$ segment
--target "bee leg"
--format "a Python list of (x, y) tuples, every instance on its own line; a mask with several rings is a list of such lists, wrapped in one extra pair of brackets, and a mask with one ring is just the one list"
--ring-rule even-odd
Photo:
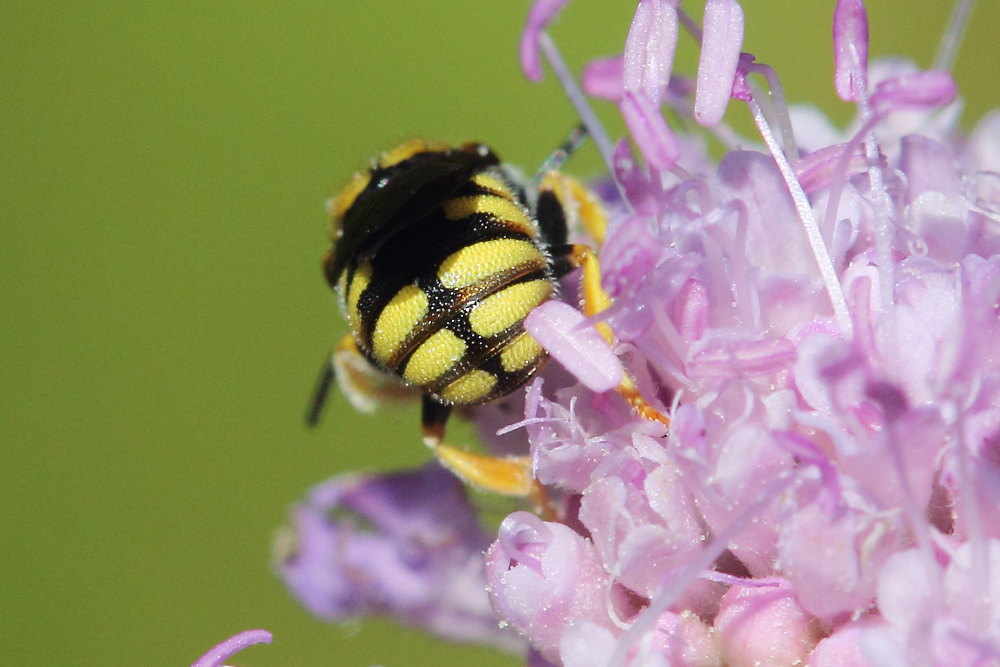
[[(339, 340), (331, 355), (324, 363), (322, 367), (306, 410), (305, 421), (307, 426), (311, 428), (318, 425), (322, 417), (332, 386), (339, 376), (340, 384), (344, 385), (346, 381), (351, 382), (350, 386), (360, 386), (362, 382), (361, 374), (342, 361), (346, 357), (356, 357), (364, 360), (352, 336), (346, 335)], [(362, 406), (361, 410), (371, 412), (371, 408), (365, 410)]]
[[(606, 310), (611, 304), (611, 298), (602, 287), (599, 260), (593, 249), (585, 245), (577, 244), (572, 246), (569, 256), (570, 263), (583, 269), (581, 288), (584, 315), (592, 317)], [(626, 371), (617, 391), (629, 404), (635, 412), (645, 419), (652, 421), (657, 421), (669, 426), (670, 419), (655, 408), (642, 396), (630, 375)], [(606, 322), (599, 322), (594, 326), (609, 345), (614, 345), (614, 335)]]
[(441, 464), (465, 482), (486, 491), (507, 495), (524, 497), (528, 496), (537, 497), (542, 488), (532, 479), (530, 457), (499, 458), (467, 452), (443, 443), (446, 423), (452, 408), (424, 395), (422, 407), (422, 427), (423, 441), (433, 452)]
[[(550, 171), (541, 180), (539, 187), (539, 221), (543, 228), (554, 226), (561, 229), (557, 231), (546, 231), (546, 237), (554, 244), (566, 244), (567, 230), (582, 227), (598, 246), (603, 246), (607, 227), (607, 218), (600, 200), (581, 182), (575, 178), (559, 172)], [(554, 219), (562, 217), (559, 221)]]
[(305, 422), (307, 426), (311, 428), (316, 427), (319, 423), (323, 413), (329, 396), (329, 392), (335, 380), (335, 374), (332, 360), (327, 359), (322, 366), (305, 414)]
[[(582, 268), (581, 296), (584, 314), (589, 317), (599, 314), (611, 306), (611, 299), (602, 287), (600, 267), (596, 252), (585, 244), (567, 244), (568, 228), (582, 226), (598, 244), (603, 244), (607, 225), (607, 217), (598, 199), (577, 179), (551, 170), (541, 179), (538, 198), (538, 221), (552, 243), (551, 251), (555, 259), (554, 268), (557, 276), (562, 276), (576, 268)], [(670, 419), (653, 407), (640, 393), (633, 379), (626, 372), (617, 390), (625, 399), (637, 414), (645, 419), (669, 425)], [(602, 321), (595, 325), (600, 334), (610, 345), (614, 345), (614, 336), (609, 326)]]

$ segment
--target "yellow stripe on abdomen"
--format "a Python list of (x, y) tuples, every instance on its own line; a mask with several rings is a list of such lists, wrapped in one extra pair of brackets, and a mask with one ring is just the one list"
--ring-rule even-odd
[(460, 220), (476, 214), (487, 214), (510, 229), (521, 232), (533, 238), (538, 237), (538, 230), (536, 225), (528, 216), (524, 209), (513, 201), (504, 197), (492, 195), (471, 195), (473, 196), (458, 197), (447, 200), (443, 205), (444, 214), (450, 220)]
[(445, 328), (439, 330), (425, 340), (414, 352), (411, 356), (402, 375), (405, 380), (413, 384), (423, 386), (431, 383), (440, 377), (462, 359), (467, 347), (465, 342), (450, 330)]
[(372, 352), (376, 359), (384, 365), (387, 365), (414, 328), (428, 313), (428, 298), (425, 292), (415, 285), (407, 285), (398, 291), (380, 313), (371, 337), (372, 341)]
[(482, 370), (472, 370), (448, 385), (440, 394), (444, 400), (458, 404), (477, 404), (483, 401), (493, 389), (498, 379), (489, 372)]
[(345, 279), (342, 274), (341, 292), (350, 329), (357, 336), (360, 332), (362, 319), (358, 309), (358, 305), (361, 295), (371, 282), (372, 272), (372, 266), (370, 262), (366, 261), (354, 271), (348, 284), (343, 284)]
[(515, 372), (536, 362), (543, 353), (541, 346), (526, 332), (522, 332), (513, 340), (505, 345), (500, 352), (500, 360), (502, 368), (509, 373)]
[(549, 280), (539, 279), (511, 285), (487, 297), (478, 303), (469, 314), (469, 321), (474, 333), (485, 338), (491, 338), (523, 320), (534, 308), (552, 295), (553, 287)]
[(514, 239), (494, 239), (466, 246), (448, 256), (438, 268), (437, 277), (443, 286), (450, 289), (459, 289), (478, 283), (506, 270), (517, 267), (540, 270), (544, 269), (546, 265), (545, 258), (535, 245), (529, 241)]
[(509, 187), (502, 179), (488, 172), (480, 172), (473, 175), (470, 180), (478, 186), (495, 194), (510, 199), (514, 197)]

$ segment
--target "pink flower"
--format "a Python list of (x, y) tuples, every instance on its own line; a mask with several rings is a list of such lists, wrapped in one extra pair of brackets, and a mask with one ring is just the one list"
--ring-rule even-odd
[(563, 524), (543, 522), (531, 513), (517, 512), (507, 517), (500, 526), (498, 539), (486, 554), (486, 570), (490, 598), (499, 614), (528, 639), (536, 650), (547, 659), (557, 659), (560, 639), (570, 625), (586, 621), (605, 627), (612, 625), (606, 601), (600, 559), (591, 543)]
[(715, 619), (714, 627), (720, 636), (726, 663), (735, 667), (749, 667), (755, 665), (792, 665), (804, 663), (816, 644), (821, 633), (819, 622), (802, 608), (791, 585), (781, 579), (763, 579), (755, 582), (755, 586), (745, 587), (738, 584), (733, 585), (722, 598), (719, 612)]
[[(945, 67), (926, 71), (898, 61), (869, 61), (869, 29), (863, 0), (840, 0), (831, 13), (835, 49), (830, 85), (858, 111), (848, 129), (834, 127), (817, 109), (788, 108), (776, 71), (743, 51), (744, 24), (753, 20), (736, 0), (708, 0), (700, 27), (679, 0), (639, 0), (623, 52), (585, 67), (581, 90), (617, 106), (630, 135), (615, 141), (607, 136), (545, 30), (557, 11), (574, 11), (564, 0), (537, 1), (520, 43), (527, 75), (537, 79), (547, 58), (602, 152), (613, 182), (597, 185), (611, 220), (600, 254), (604, 285), (614, 303), (602, 316), (616, 334), (610, 346), (569, 305), (550, 302), (531, 315), (526, 326), (560, 365), (526, 388), (523, 417), (501, 429), (507, 439), (520, 433), (528, 441), (535, 476), (551, 498), (541, 517), (521, 510), (504, 519), (486, 555), (485, 580), (496, 621), (520, 634), (529, 645), (529, 664), (580, 667), (603, 665), (986, 665), (1000, 660), (1000, 111), (989, 115), (965, 136), (958, 125), (957, 89)], [(456, 614), (439, 610), (427, 582), (450, 581), (395, 569), (398, 534), (358, 552), (319, 545), (316, 567), (285, 561), (285, 576), (306, 605), (329, 618), (388, 609), (414, 623), (413, 609), (431, 609), (457, 627)], [(408, 522), (402, 538), (417, 542), (450, 529), (463, 563), (480, 557), (470, 517), (461, 511), (448, 522)], [(671, 414), (670, 430), (636, 416), (614, 389), (625, 371), (650, 403)], [(733, 104), (746, 106), (759, 131), (755, 140), (736, 137), (720, 121)], [(697, 72), (678, 72), (673, 49), (686, 32), (702, 46)], [(344, 604), (358, 593), (345, 573), (358, 569), (379, 603)], [(300, 509), (300, 521), (325, 522), (329, 504), (312, 500)], [(732, 149), (712, 159), (698, 124)], [(485, 634), (489, 617), (470, 588), (464, 591)], [(300, 544), (335, 538), (310, 528)], [(502, 411), (485, 409), (482, 424), (494, 424)], [(459, 597), (449, 582), (444, 598)]]
[[(527, 539), (523, 553), (567, 553), (568, 570), (510, 554), (507, 522), (490, 552), (492, 598), (497, 609), (552, 664), (953, 664), (980, 664), (1000, 658), (1000, 622), (993, 622), (1000, 543), (1000, 283), (1000, 141), (995, 117), (961, 140), (949, 105), (957, 93), (948, 73), (868, 62), (868, 23), (861, 0), (839, 1), (833, 16), (837, 70), (831, 78), (842, 98), (858, 103), (858, 119), (847, 133), (833, 128), (816, 113), (788, 112), (776, 73), (741, 51), (743, 10), (735, 1), (708, 2), (702, 33), (676, 1), (640, 1), (622, 58), (599, 61), (584, 71), (584, 89), (618, 104), (632, 137), (606, 156), (620, 187), (608, 199), (613, 221), (601, 254), (605, 285), (616, 301), (605, 316), (618, 338), (617, 359), (586, 352), (586, 344), (562, 337), (543, 340), (579, 384), (552, 388), (538, 380), (529, 388), (524, 421), (538, 480), (551, 487), (556, 516), (532, 529), (525, 514), (511, 515)], [(703, 150), (680, 151), (681, 142), (697, 143), (666, 120), (677, 115), (718, 123), (730, 96), (746, 103), (756, 120), (766, 150), (732, 150), (713, 166)], [(621, 365), (636, 379), (648, 400), (674, 406), (667, 439), (602, 389)], [(683, 91), (672, 58), (678, 27), (694, 32), (703, 47), (696, 86)], [(760, 73), (777, 101), (767, 116), (746, 77)]]
[(278, 573), (301, 603), (315, 615), (334, 622), (365, 615), (386, 616), (454, 641), (485, 643), (513, 651), (522, 645), (510, 632), (500, 632), (485, 592), (481, 554), (489, 543), (459, 481), (435, 464), (414, 471), (381, 476), (344, 475), (317, 485), (293, 511), (291, 528), (277, 543), (276, 564)]

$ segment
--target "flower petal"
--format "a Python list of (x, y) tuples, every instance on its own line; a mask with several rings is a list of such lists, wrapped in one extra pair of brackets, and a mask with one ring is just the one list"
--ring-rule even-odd
[(549, 301), (537, 307), (529, 314), (524, 323), (525, 330), (544, 348), (582, 383), (594, 392), (604, 392), (616, 388), (621, 382), (623, 375), (621, 363), (599, 333), (578, 310), (567, 304), (557, 301)]
[(521, 38), (519, 51), (523, 71), (528, 79), (532, 81), (540, 81), (542, 77), (542, 70), (539, 53), (540, 48), (539, 41), (541, 34), (569, 0), (536, 0), (529, 11), (529, 16)]
[(644, 92), (626, 92), (621, 104), (621, 111), (632, 135), (639, 149), (650, 166), (663, 170), (668, 169), (676, 163), (679, 156), (679, 145), (677, 140), (660, 111), (650, 98)]

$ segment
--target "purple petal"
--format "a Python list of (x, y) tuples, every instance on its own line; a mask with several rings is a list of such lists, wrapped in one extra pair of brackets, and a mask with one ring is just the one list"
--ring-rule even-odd
[(704, 30), (698, 68), (698, 76), (694, 110), (695, 118), (700, 125), (709, 126), (718, 123), (722, 118), (733, 90), (734, 80), (742, 48), (744, 29), (744, 16), (742, 6), (735, 0), (707, 0), (704, 13)]
[(669, 169), (676, 163), (679, 156), (679, 145), (676, 137), (671, 130), (657, 107), (644, 92), (626, 92), (621, 104), (621, 111), (628, 127), (639, 149), (651, 167), (663, 170)]
[(828, 188), (838, 177), (843, 178), (866, 172), (868, 167), (865, 157), (859, 145), (853, 145), (854, 149), (848, 161), (845, 174), (839, 174), (836, 170), (844, 151), (852, 144), (836, 144), (822, 148), (802, 157), (793, 166), (796, 175), (805, 191), (811, 193), (824, 188)]
[(624, 90), (623, 75), (624, 59), (620, 56), (593, 60), (585, 67), (582, 76), (582, 87), (588, 95), (617, 102), (622, 98)]
[[(522, 634), (527, 637), (545, 659), (557, 662), (560, 639), (568, 626), (583, 621), (591, 621), (605, 627), (612, 626), (600, 586), (594, 584), (605, 577), (600, 560), (592, 543), (562, 523), (543, 522), (537, 517), (526, 512), (515, 512), (504, 519), (499, 528), (499, 537), (486, 554), (486, 576), (489, 594), (495, 608)], [(531, 561), (522, 560), (526, 553), (530, 554)]]
[(930, 595), (932, 582), (939, 582), (941, 574), (940, 564), (929, 561), (917, 548), (899, 552), (890, 557), (883, 566), (879, 576), (878, 587), (878, 604), (882, 617), (892, 624), (900, 627), (915, 626), (923, 620), (933, 616), (938, 600), (936, 595)]
[(653, 272), (656, 263), (662, 251), (658, 246), (656, 239), (649, 230), (649, 226), (645, 217), (637, 215), (628, 217), (616, 227), (615, 233), (608, 238), (601, 255), (602, 279), (612, 297), (624, 291), (631, 284), (637, 284)]
[(220, 667), (227, 658), (250, 646), (258, 644), (270, 644), (273, 638), (270, 632), (260, 629), (244, 631), (233, 636), (214, 647), (193, 663), (191, 667)]
[(892, 111), (932, 109), (953, 102), (957, 93), (957, 88), (950, 74), (935, 70), (925, 70), (902, 75), (880, 82), (871, 97), (871, 105), (879, 115), (884, 115)]
[(625, 90), (643, 92), (658, 106), (662, 100), (664, 91), (669, 83), (678, 31), (676, 6), (668, 0), (640, 0), (630, 29), (625, 48), (623, 77)]
[(627, 139), (623, 139), (616, 145), (613, 155), (613, 166), (615, 178), (622, 186), (629, 201), (637, 212), (644, 215), (654, 215), (657, 210), (657, 196), (658, 190), (647, 175), (637, 163)]
[(722, 604), (715, 626), (725, 654), (739, 656), (746, 665), (805, 664), (807, 656), (821, 636), (815, 619), (804, 610), (796, 598), (794, 588), (784, 579), (772, 579), (778, 585), (771, 587), (751, 587), (735, 586), (723, 597)]
[(912, 134), (901, 138), (899, 163), (907, 176), (907, 195), (910, 202), (915, 202), (921, 195), (932, 192), (940, 193), (956, 200), (960, 199), (963, 195), (961, 174), (957, 168), (949, 148), (929, 138), (916, 134)]
[[(861, 647), (861, 635), (866, 629), (880, 624), (879, 618), (868, 616), (856, 621), (852, 621), (840, 626), (829, 636), (820, 641), (810, 655), (808, 663), (811, 667), (866, 667), (872, 664), (867, 658)], [(887, 662), (880, 664), (891, 664)]]
[(510, 649), (519, 649), (519, 641), (497, 629), (497, 620), (485, 593), (481, 559), (488, 540), (462, 485), (455, 476), (433, 463), (419, 469), (392, 474), (364, 476), (342, 475), (319, 485), (294, 509), (292, 534), (278, 541), (277, 571), (290, 590), (310, 612), (333, 623), (370, 615), (385, 616), (453, 641), (478, 642)]
[(835, 88), (840, 98), (846, 101), (855, 101), (865, 92), (867, 85), (868, 27), (866, 11), (862, 0), (838, 0), (834, 15), (833, 31), (835, 66)]
[(746, 78), (755, 64), (755, 56), (750, 53), (742, 52), (739, 55), (737, 68), (733, 79), (731, 95), (734, 98), (748, 103), (752, 98), (752, 93)]
[(531, 568), (538, 574), (542, 574), (542, 564), (534, 555), (552, 539), (552, 532), (540, 518), (527, 512), (515, 512), (506, 518), (500, 528), (498, 535), (497, 542), (502, 549), (505, 557), (521, 565)]
[(543, 76), (539, 54), (539, 39), (542, 32), (569, 0), (537, 0), (530, 9), (528, 19), (521, 38), (519, 50), (522, 69), (529, 80), (539, 82)]
[(781, 569), (794, 587), (800, 604), (813, 615), (828, 620), (870, 606), (874, 600), (879, 570), (884, 561), (898, 545), (899, 538), (890, 521), (874, 521), (864, 513), (856, 510), (833, 516), (814, 504), (805, 504), (783, 522), (779, 542)]
[(621, 382), (623, 374), (621, 363), (599, 333), (576, 308), (559, 301), (549, 301), (534, 309), (525, 320), (524, 325), (529, 334), (584, 385), (594, 392), (604, 392), (616, 388)]

